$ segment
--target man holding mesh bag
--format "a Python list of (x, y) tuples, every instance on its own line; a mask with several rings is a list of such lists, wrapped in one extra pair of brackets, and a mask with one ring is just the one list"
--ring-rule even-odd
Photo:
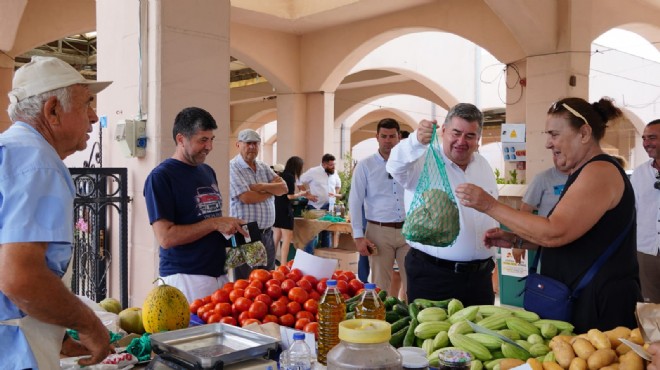
[(495, 220), (457, 203), (453, 190), (456, 185), (466, 182), (476, 183), (497, 198), (497, 186), (492, 169), (484, 157), (477, 153), (483, 125), (483, 114), (476, 106), (466, 103), (459, 103), (451, 109), (441, 127), (434, 121), (423, 120), (416, 131), (394, 148), (387, 163), (387, 170), (407, 191), (407, 215), (403, 233), (411, 248), (405, 260), (408, 300), (423, 298), (435, 300), (454, 298), (461, 300), (464, 305), (494, 304), (494, 293), (492, 285), (493, 257), (497, 251), (484, 247), (483, 238), (485, 230), (499, 226)]

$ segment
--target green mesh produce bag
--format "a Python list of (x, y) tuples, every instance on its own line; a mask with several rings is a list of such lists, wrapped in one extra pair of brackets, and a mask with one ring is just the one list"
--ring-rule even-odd
[(406, 239), (428, 245), (439, 247), (451, 246), (455, 241), (460, 231), (459, 212), (447, 175), (435, 126), (426, 156), (424, 166), (410, 207), (406, 219), (402, 232)]

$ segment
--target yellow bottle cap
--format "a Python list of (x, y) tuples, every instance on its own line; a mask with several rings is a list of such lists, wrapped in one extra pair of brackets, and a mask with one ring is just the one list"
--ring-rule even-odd
[(370, 319), (352, 319), (343, 321), (339, 325), (339, 339), (353, 343), (360, 343), (369, 344), (387, 342), (391, 337), (391, 325), (385, 321)]

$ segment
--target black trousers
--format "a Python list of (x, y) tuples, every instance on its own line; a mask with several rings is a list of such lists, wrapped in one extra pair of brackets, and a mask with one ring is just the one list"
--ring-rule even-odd
[(492, 284), (492, 273), (495, 265), (492, 259), (462, 263), (438, 259), (415, 249), (411, 248), (405, 259), (405, 265), (407, 277), (407, 294), (409, 303), (418, 297), (433, 300), (443, 300), (453, 298), (459, 299), (466, 306), (488, 304), (494, 304), (495, 297)]

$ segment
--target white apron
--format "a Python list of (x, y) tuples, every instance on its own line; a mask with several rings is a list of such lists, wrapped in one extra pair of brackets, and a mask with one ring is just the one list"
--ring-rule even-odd
[(26, 338), (38, 365), (38, 370), (60, 370), (60, 354), (66, 328), (59, 326), (42, 322), (29, 316), (22, 317), (24, 318), (0, 321), (0, 325), (5, 325), (18, 326)]

